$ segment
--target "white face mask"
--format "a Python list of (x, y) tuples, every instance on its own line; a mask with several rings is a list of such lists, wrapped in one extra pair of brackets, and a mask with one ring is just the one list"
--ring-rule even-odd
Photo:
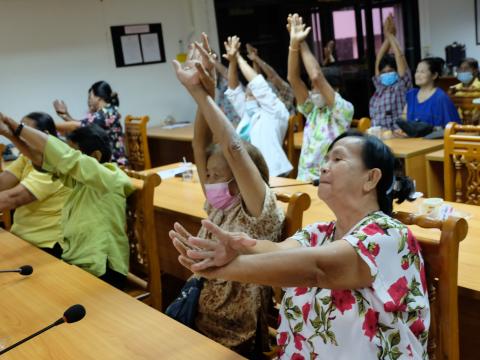
[(326, 100), (324, 96), (321, 93), (317, 92), (311, 92), (310, 95), (311, 100), (314, 105), (320, 109), (326, 106)]

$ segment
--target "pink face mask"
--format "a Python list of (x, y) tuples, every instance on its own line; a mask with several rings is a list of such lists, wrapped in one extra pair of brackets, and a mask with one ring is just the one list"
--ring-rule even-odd
[(240, 197), (237, 195), (232, 196), (229, 191), (229, 184), (233, 179), (229, 181), (211, 184), (205, 184), (205, 188), (206, 196), (208, 203), (215, 208), (223, 210), (229, 207), (239, 201)]

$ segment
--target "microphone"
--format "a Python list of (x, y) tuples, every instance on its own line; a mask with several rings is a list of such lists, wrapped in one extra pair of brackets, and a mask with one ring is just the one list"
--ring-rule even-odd
[(307, 182), (297, 183), (285, 185), (282, 185), (270, 186), (271, 189), (278, 188), (290, 187), (294, 186), (311, 185), (318, 187), (319, 185), (319, 178), (312, 180)]
[(32, 266), (28, 265), (24, 265), (17, 269), (5, 270), (0, 270), (0, 273), (6, 273), (17, 272), (24, 276), (29, 275), (33, 273), (33, 269)]
[(48, 330), (52, 328), (65, 322), (68, 323), (72, 323), (76, 322), (80, 320), (85, 316), (86, 312), (85, 308), (81, 304), (76, 304), (67, 309), (64, 313), (62, 317), (50, 325), (39, 331), (10, 346), (0, 351), (0, 355), (5, 353), (27, 341)]

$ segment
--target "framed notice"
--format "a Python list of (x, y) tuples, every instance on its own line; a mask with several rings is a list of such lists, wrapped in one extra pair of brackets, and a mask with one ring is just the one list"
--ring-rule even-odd
[(116, 66), (119, 67), (134, 66), (161, 63), (166, 62), (161, 23), (156, 24), (131, 25), (119, 26), (114, 26), (110, 27)]

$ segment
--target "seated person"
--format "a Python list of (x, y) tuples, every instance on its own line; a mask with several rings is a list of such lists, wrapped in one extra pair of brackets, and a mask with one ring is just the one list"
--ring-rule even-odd
[[(390, 149), (378, 138), (354, 131), (350, 131), (339, 136), (328, 148), (327, 161), (322, 164), (318, 196), (334, 214), (334, 221), (321, 221), (307, 226), (291, 237), (279, 243), (256, 239), (243, 234), (227, 232), (209, 221), (202, 221), (209, 235), (221, 240), (214, 242), (200, 236), (187, 239), (177, 232), (172, 237), (175, 246), (180, 253), (179, 261), (190, 270), (208, 279), (213, 278), (283, 287), (285, 292), (280, 309), (277, 335), (278, 359), (428, 359), (427, 348), (430, 319), (430, 309), (424, 263), (418, 242), (408, 227), (392, 217), (393, 200), (410, 200), (414, 186), (412, 180), (402, 176), (394, 177), (395, 159)], [(185, 251), (181, 239), (196, 248)]]
[(436, 82), (442, 73), (443, 65), (444, 61), (439, 58), (424, 58), (418, 63), (415, 75), (415, 84), (419, 87), (409, 90), (406, 96), (407, 103), (402, 116), (408, 121), (421, 121), (436, 127), (440, 127), (444, 128), (449, 122), (455, 122), (460, 123), (459, 114), (452, 101), (444, 91), (436, 86)]
[[(412, 86), (410, 71), (404, 55), (401, 50), (398, 41), (395, 36), (396, 31), (392, 16), (390, 14), (386, 20), (384, 26), (385, 39), (376, 58), (375, 71), (375, 77), (372, 78), (376, 90), (370, 100), (370, 115), (373, 126), (379, 126), (391, 130), (399, 129), (395, 121), (401, 117), (403, 109), (406, 103), (405, 96), (407, 92)], [(389, 48), (393, 48), (394, 57), (388, 53)]]
[(66, 104), (60, 100), (55, 100), (53, 104), (57, 114), (66, 122), (57, 124), (58, 130), (63, 133), (67, 133), (79, 127), (94, 124), (98, 125), (107, 132), (112, 150), (112, 159), (107, 160), (122, 165), (127, 165), (127, 161), (124, 140), (124, 134), (121, 122), (121, 116), (118, 110), (119, 102), (118, 94), (112, 91), (111, 85), (104, 81), (98, 81), (91, 86), (88, 92), (88, 105), (89, 111), (85, 119), (78, 121), (72, 118), (68, 111)]
[(248, 57), (252, 62), (253, 67), (255, 71), (259, 74), (263, 72), (265, 74), (267, 82), (276, 95), (284, 104), (291, 115), (295, 114), (294, 97), (293, 91), (289, 83), (283, 79), (281, 77), (270, 65), (259, 56), (257, 49), (250, 44), (247, 43), (246, 46)]
[[(288, 159), (283, 148), (284, 139), (288, 128), (289, 113), (285, 105), (274, 93), (262, 75), (258, 74), (245, 60), (239, 53), (240, 42), (238, 37), (234, 36), (229, 38), (225, 45), (227, 53), (224, 57), (229, 60), (229, 87), (225, 93), (239, 115), (241, 120), (237, 127), (237, 132), (243, 140), (250, 142), (259, 149), (266, 161), (271, 175), (276, 176), (288, 174), (293, 168)], [(238, 70), (238, 66), (248, 82), (247, 89), (245, 92), (238, 79)]]
[[(0, 211), (7, 211), (11, 209), (15, 209), (11, 231), (14, 234), (36, 246), (57, 257), (61, 256), (61, 244), (63, 240), (63, 230), (61, 224), (61, 214), (66, 199), (70, 193), (70, 189), (64, 186), (58, 179), (54, 179), (51, 174), (35, 168), (31, 161), (25, 155), (21, 155), (8, 166), (4, 172), (0, 173)], [(47, 114), (40, 112), (34, 112), (25, 116), (22, 120), (24, 124), (55, 137), (57, 136), (54, 120)]]
[[(288, 60), (288, 78), (296, 98), (299, 112), (303, 114), (306, 119), (301, 152), (299, 160), (297, 179), (305, 181), (319, 179), (319, 166), (324, 159), (330, 143), (339, 135), (349, 128), (353, 117), (354, 110), (352, 104), (342, 98), (338, 92), (334, 90), (325, 77), (317, 61), (305, 40), (309, 33), (310, 28), (305, 29), (302, 19), (297, 13), (288, 18), (288, 28), (290, 32), (290, 42)], [(300, 55), (312, 84), (312, 88), (310, 92), (300, 76)]]
[[(277, 205), (275, 193), (268, 187), (269, 175), (268, 168), (262, 155), (254, 146), (241, 140), (230, 122), (214, 102), (214, 80), (201, 68), (196, 68), (194, 61), (190, 60), (184, 64), (183, 70), (178, 62), (174, 62), (178, 79), (188, 90), (198, 105), (198, 109), (194, 127), (193, 151), (199, 177), (206, 199), (205, 207), (209, 220), (227, 231), (242, 232), (275, 241), (280, 238), (285, 214)], [(212, 278), (204, 282), (199, 299), (198, 310), (195, 321), (196, 329), (210, 338), (246, 356), (268, 350), (268, 345), (262, 343), (269, 338), (266, 323), (266, 307), (271, 296), (270, 288), (254, 284), (243, 284)], [(178, 223), (174, 227), (185, 236), (191, 236)], [(204, 59), (204, 67), (210, 72), (215, 66)], [(210, 237), (203, 225), (198, 234), (203, 237)], [(213, 144), (212, 139), (218, 140), (218, 144)]]
[[(457, 71), (457, 79), (461, 82), (453, 86), (455, 91), (454, 96), (475, 96), (480, 97), (480, 82), (478, 78), (479, 72), (479, 66), (478, 61), (472, 58), (465, 58), (461, 63)], [(461, 89), (478, 90), (474, 92), (462, 92)]]
[(62, 244), (62, 259), (71, 264), (76, 265), (116, 287), (121, 288), (125, 282), (129, 264), (129, 244), (125, 229), (126, 217), (126, 198), (135, 190), (129, 178), (117, 165), (108, 162), (111, 158), (110, 142), (107, 133), (96, 124), (76, 129), (68, 137), (68, 145), (56, 138), (28, 126), (19, 125), (15, 121), (0, 114), (0, 134), (6, 137), (16, 145), (22, 153), (30, 158), (33, 164), (49, 172), (59, 179), (65, 186), (72, 189), (63, 209), (62, 220), (64, 238)]

